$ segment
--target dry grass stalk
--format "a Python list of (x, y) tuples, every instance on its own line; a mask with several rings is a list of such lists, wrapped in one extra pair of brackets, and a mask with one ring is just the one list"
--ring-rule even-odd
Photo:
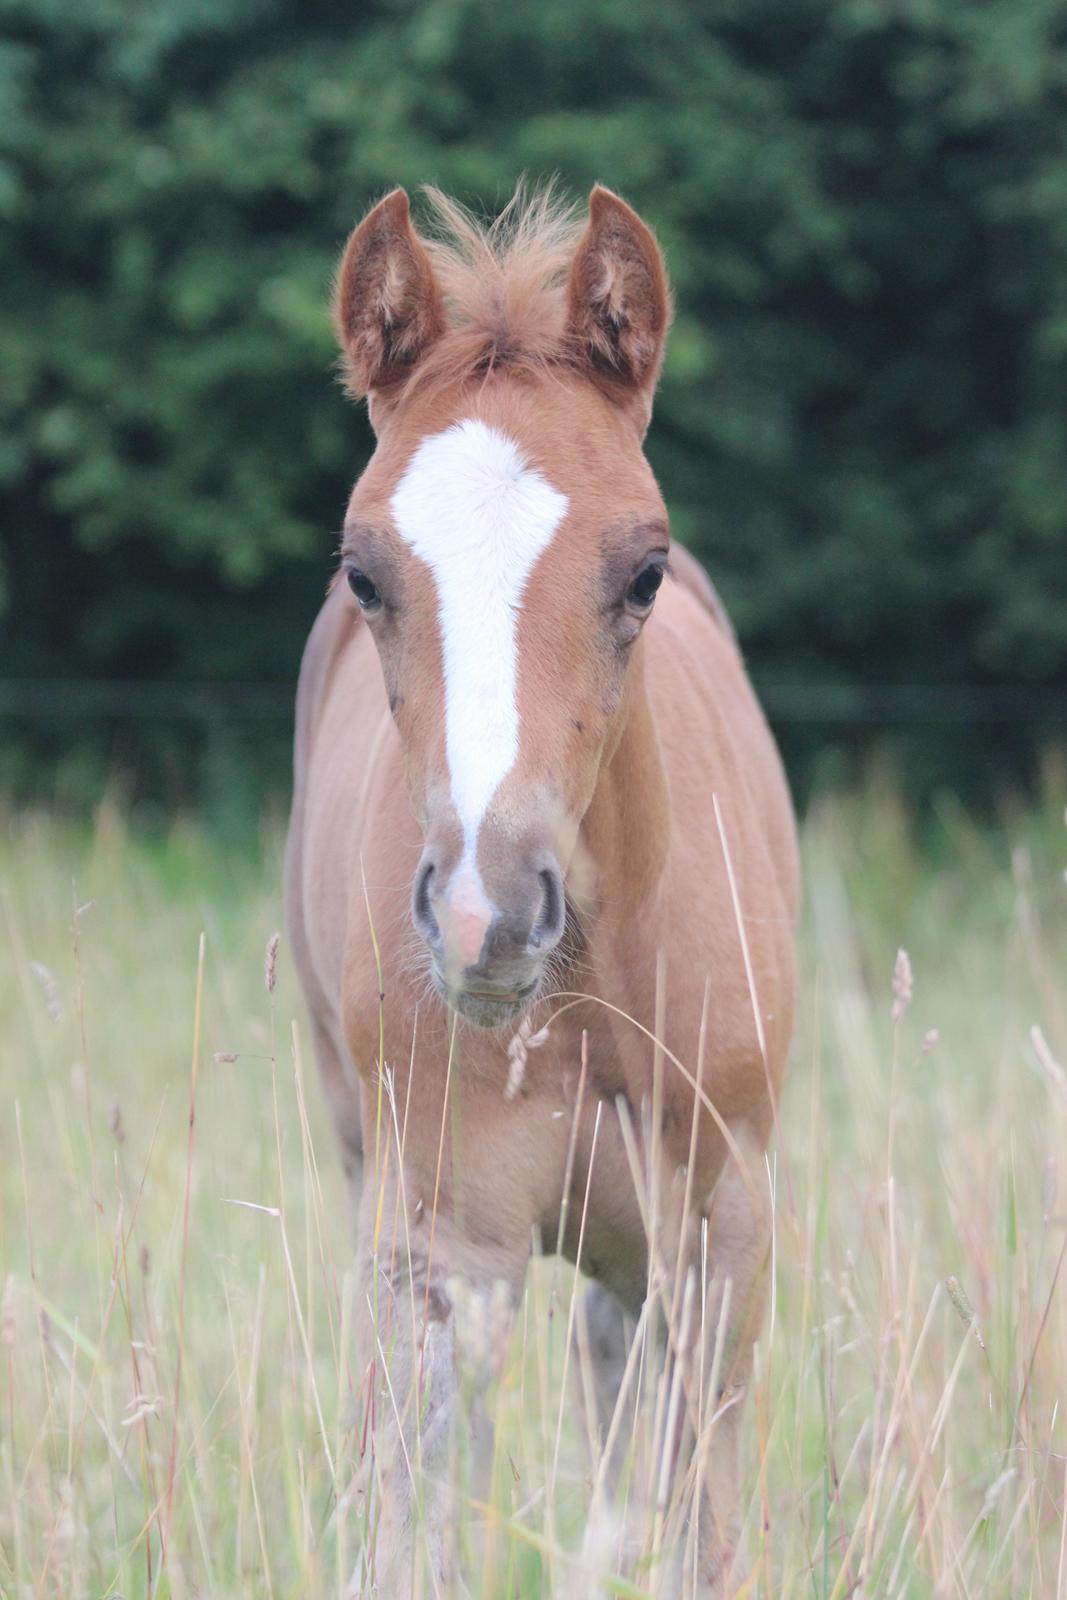
[[(168, 1019), (189, 1014), (189, 973), (174, 956), (196, 935), (202, 884), (156, 886), (134, 842), (99, 856), (91, 892), (108, 914), (84, 925), (78, 1017), (51, 1029), (25, 953), (0, 976), (0, 1073), (20, 1161), (0, 1164), (0, 1348), (5, 1368), (0, 1456), (0, 1589), (6, 1593), (287, 1594), (321, 1600), (342, 1592), (370, 1526), (359, 1468), (369, 1435), (353, 1344), (350, 1257), (338, 1169), (320, 1097), (303, 1082), (298, 1021), (289, 1073), (275, 1061), (273, 1106), (260, 1072), (206, 1074), (188, 1099), (177, 1093)], [(775, 1231), (775, 1315), (765, 1324), (746, 1426), (746, 1600), (921, 1594), (1059, 1600), (1067, 1576), (1066, 1307), (1063, 1291), (1064, 1034), (1049, 977), (1067, 962), (1067, 927), (1054, 899), (1037, 821), (1014, 867), (1032, 904), (1025, 940), (1001, 909), (1015, 893), (1012, 869), (993, 868), (977, 834), (954, 866), (953, 898), (933, 871), (916, 884), (905, 933), (939, 1026), (922, 1040), (923, 1070), (894, 1072), (866, 974), (893, 967), (900, 905), (882, 910), (841, 807), (809, 825), (808, 996), (779, 1135), (793, 1174), (793, 1202), (761, 1171), (786, 1226)], [(578, 1279), (565, 1267), (535, 1262), (511, 1340), (501, 1308), (471, 1308), (469, 1362), (499, 1374), (487, 1397), (497, 1436), (486, 1485), (475, 1479), (461, 1412), (450, 1467), (464, 1580), (475, 1597), (665, 1596), (678, 1558), (683, 1600), (693, 1600), (699, 1551), (709, 1532), (699, 1495), (730, 1392), (716, 1396), (732, 1358), (706, 1275), (669, 1272), (654, 1242), (661, 1209), (641, 1120), (605, 1104), (599, 1121), (614, 1116), (653, 1244), (649, 1298), (622, 1364), (619, 1402), (599, 1424), (588, 1406), (596, 1383)], [(265, 1005), (253, 928), (271, 913), (274, 866), (243, 881), (246, 914), (212, 937), (193, 1034), (235, 1041), (222, 1060), (259, 1056), (274, 1013), (287, 1022), (291, 1000), (283, 963)], [(69, 873), (48, 830), (1, 861), (5, 913), (16, 953), (33, 949), (56, 971), (69, 956)], [(384, 1070), (381, 1165), (397, 1176), (396, 1250), (435, 1198), (406, 1192), (402, 1179), (407, 1106)], [(97, 1082), (107, 1074), (99, 1121), (120, 1147), (94, 1171), (88, 1070), (67, 1088), (72, 1053), (87, 1061), (91, 1039)], [(674, 1473), (670, 1441), (683, 1416), (700, 1439), (690, 1473)], [(713, 1104), (697, 1039), (687, 1060), (662, 1055), (662, 1072), (687, 1072)], [(913, 996), (912, 961), (897, 957), (891, 1001), (899, 1024)], [(894, 837), (874, 797), (864, 802), (864, 827)], [(888, 1083), (897, 1135), (887, 1157), (884, 1100)], [(390, 1404), (388, 1336), (382, 1321), (383, 1404)], [(716, 972), (710, 974), (705, 1031), (715, 1029)], [(418, 1318), (422, 1287), (396, 1313)], [(520, 1068), (509, 1060), (521, 1096), (533, 1042)]]

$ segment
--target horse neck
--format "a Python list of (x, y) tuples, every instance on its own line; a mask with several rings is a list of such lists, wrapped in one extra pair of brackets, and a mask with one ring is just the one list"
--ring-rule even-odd
[(660, 744), (645, 681), (643, 652), (638, 645), (639, 654), (632, 664), (620, 713), (621, 725), (616, 744), (602, 763), (595, 791), (582, 825), (581, 840), (593, 862), (598, 880), (597, 897), (637, 907), (653, 904), (665, 872), (670, 844), (670, 820), (668, 791)]

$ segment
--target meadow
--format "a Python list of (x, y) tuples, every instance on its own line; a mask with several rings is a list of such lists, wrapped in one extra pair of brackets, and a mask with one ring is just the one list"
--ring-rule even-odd
[[(0, 818), (0, 1596), (314, 1597), (343, 1594), (360, 1539), (364, 1426), (351, 1336), (352, 1296), (344, 1190), (284, 937), (265, 974), (266, 947), (280, 927), (280, 826), (270, 821), (238, 848), (185, 820), (147, 834), (106, 803), (90, 828), (30, 810)], [(1067, 856), (1064, 768), (1051, 764), (1040, 796), (980, 822), (947, 800), (919, 825), (887, 782), (814, 805), (804, 823), (805, 897), (798, 1034), (768, 1181), (774, 1192), (773, 1291), (745, 1422), (747, 1595), (752, 1600), (943, 1597), (1031, 1600), (1067, 1597)], [(584, 1363), (568, 1356), (575, 1276), (548, 1259), (537, 1261), (490, 1400), (497, 1433), (488, 1499), (462, 1552), (469, 1591), (482, 1597), (660, 1593), (656, 1563), (623, 1563), (618, 1521), (596, 1502), (600, 1444), (567, 1396)], [(655, 1466), (658, 1392), (649, 1360), (648, 1428), (633, 1435)]]

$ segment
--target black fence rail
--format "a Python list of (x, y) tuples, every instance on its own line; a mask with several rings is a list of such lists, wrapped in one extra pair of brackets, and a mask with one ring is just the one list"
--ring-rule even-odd
[(16, 717), (30, 720), (163, 719), (198, 721), (283, 721), (293, 716), (295, 685), (272, 683), (107, 680), (99, 679), (0, 679), (0, 717)]
[[(856, 725), (1010, 723), (1067, 724), (1067, 686), (796, 683), (756, 682), (760, 698), (772, 722)], [(104, 680), (100, 679), (0, 679), (0, 717), (35, 721), (172, 719), (196, 722), (234, 722), (283, 721), (293, 717), (294, 685), (275, 683)]]

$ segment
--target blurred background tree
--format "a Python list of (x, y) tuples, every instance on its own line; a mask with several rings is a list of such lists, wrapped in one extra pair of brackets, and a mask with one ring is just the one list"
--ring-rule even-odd
[[(703, 557), (724, 593), (801, 787), (850, 761), (872, 734), (787, 717), (791, 685), (831, 695), (850, 685), (945, 685), (1000, 692), (998, 721), (915, 724), (896, 734), (898, 761), (916, 791), (1024, 780), (1067, 691), (1067, 7), (1054, 0), (634, 0), (332, 0), (0, 0), (5, 42), (0, 50), (0, 671), (6, 679), (213, 681), (289, 685), (328, 573), (347, 493), (371, 446), (366, 423), (336, 387), (327, 306), (331, 270), (348, 228), (385, 188), (433, 182), (490, 211), (504, 204), (518, 175), (556, 174), (580, 195), (598, 178), (619, 190), (655, 225), (668, 255), (679, 308), (649, 447), (680, 536)], [(224, 727), (158, 718), (129, 735), (107, 717), (32, 717), (11, 693), (0, 781), (83, 799), (118, 762), (136, 792), (183, 801), (286, 783), (285, 718)]]

